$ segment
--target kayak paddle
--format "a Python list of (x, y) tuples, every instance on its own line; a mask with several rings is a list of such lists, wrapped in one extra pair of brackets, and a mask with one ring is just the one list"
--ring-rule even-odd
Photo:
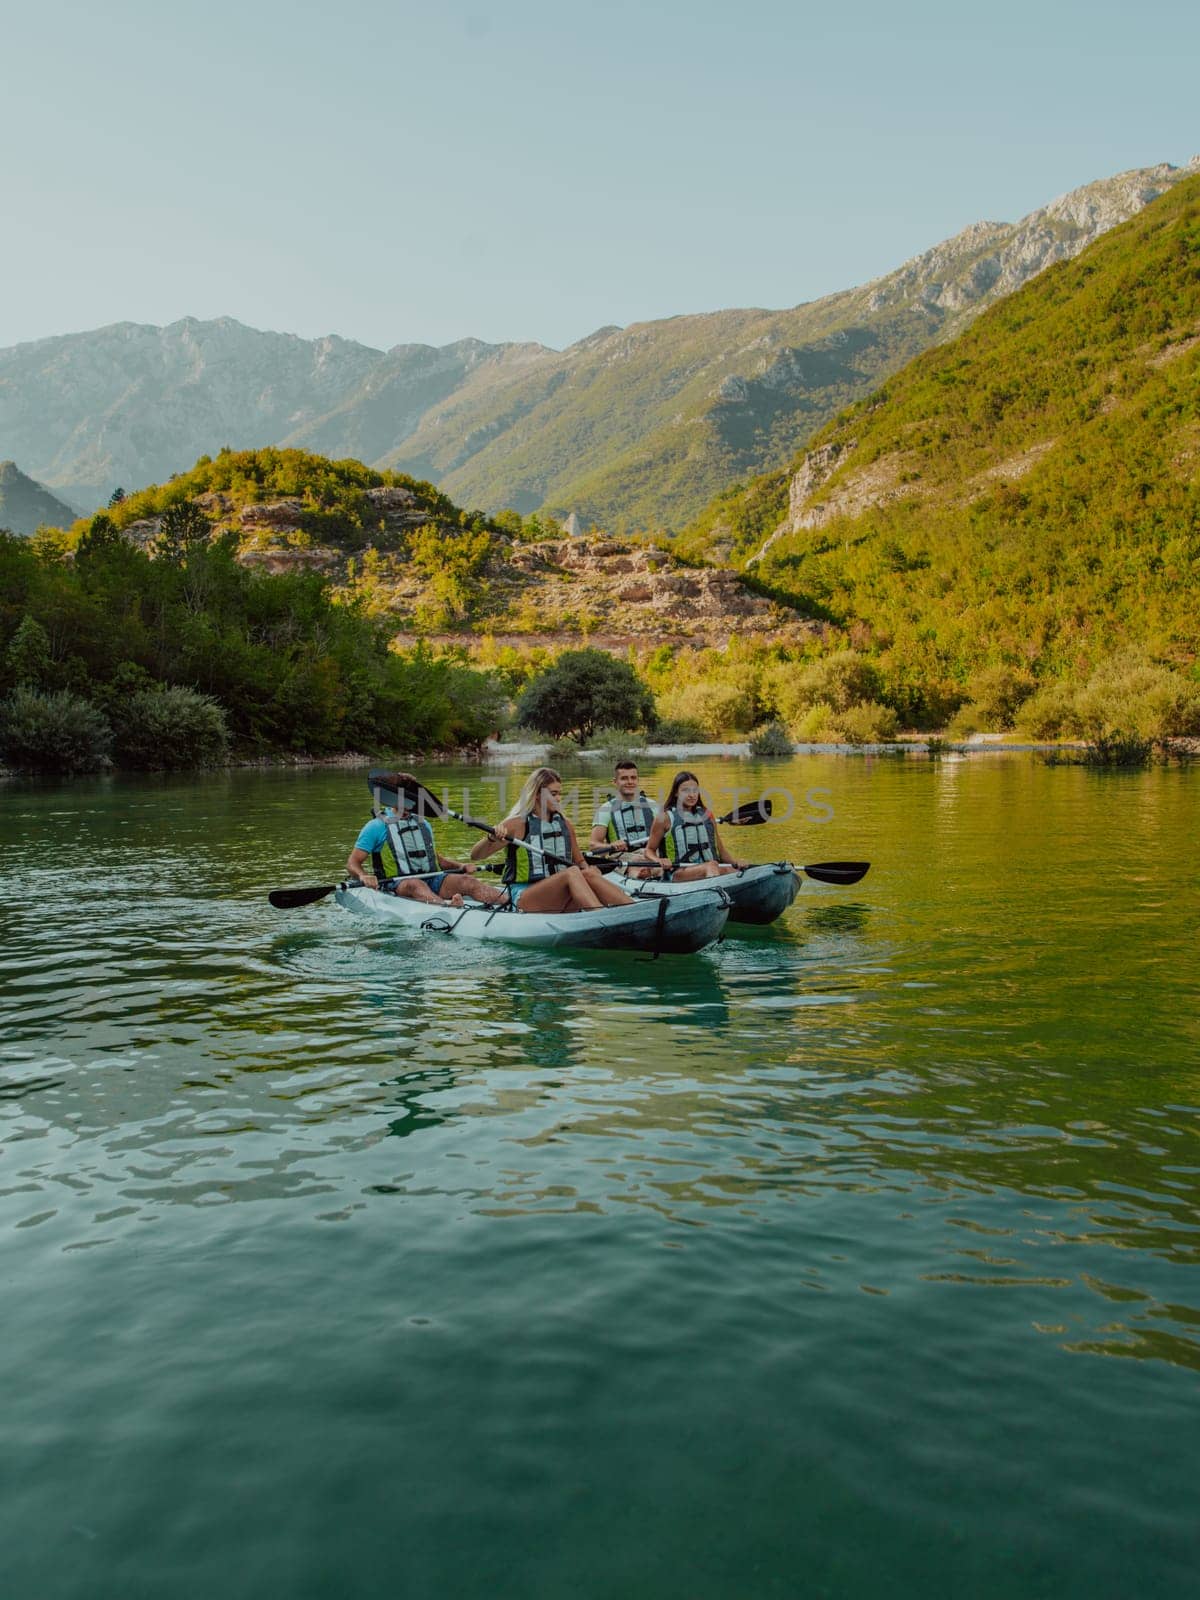
[(759, 800), (741, 803), (732, 811), (717, 819), (718, 825), (740, 826), (745, 825), (757, 825), (769, 821), (772, 815), (772, 802), (770, 798), (765, 797)]
[(870, 862), (826, 862), (802, 866), (798, 869), (814, 880), (839, 885), (849, 885), (859, 882), (869, 870)]
[[(449, 817), (496, 839), (496, 826), (468, 816), (451, 808), (435, 796), (425, 786), (418, 783), (415, 789), (406, 785), (402, 792), (406, 804), (415, 808), (421, 815), (432, 814), (437, 821)], [(566, 867), (573, 864), (522, 839), (516, 839), (502, 841), (514, 844), (556, 866)], [(378, 780), (387, 774), (374, 770), (368, 774), (367, 782), (373, 793), (390, 801), (399, 798), (396, 790), (380, 784)]]
[[(343, 880), (342, 884), (291, 889), (279, 889), (271, 891), (268, 895), (269, 904), (278, 909), (293, 909), (317, 902), (330, 894), (350, 880)], [(440, 869), (431, 872), (406, 874), (405, 877), (426, 879), (446, 875), (455, 869)]]
[(270, 904), (277, 909), (292, 909), (315, 903), (333, 893), (340, 885), (332, 885), (290, 889), (277, 889), (270, 892), (267, 897)]

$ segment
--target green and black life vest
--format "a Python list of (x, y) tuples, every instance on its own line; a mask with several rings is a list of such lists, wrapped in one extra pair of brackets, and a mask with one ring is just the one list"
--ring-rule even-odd
[(676, 807), (667, 812), (669, 823), (664, 839), (664, 852), (669, 860), (678, 864), (701, 863), (718, 859), (715, 822), (710, 811), (686, 811)]
[(387, 838), (378, 850), (372, 852), (372, 869), (375, 876), (381, 879), (436, 872), (438, 868), (437, 854), (431, 828), (426, 820), (411, 815), (388, 815), (385, 819), (387, 830)]
[(608, 842), (616, 843), (623, 842), (635, 849), (642, 849), (646, 846), (657, 809), (643, 792), (632, 800), (626, 801), (617, 795), (609, 796), (610, 818), (607, 831)]
[(546, 821), (532, 811), (525, 816), (525, 839), (533, 846), (559, 859), (558, 863), (548, 861), (511, 842), (508, 847), (502, 881), (506, 883), (525, 884), (539, 881), (571, 864), (571, 840), (562, 816), (559, 812)]

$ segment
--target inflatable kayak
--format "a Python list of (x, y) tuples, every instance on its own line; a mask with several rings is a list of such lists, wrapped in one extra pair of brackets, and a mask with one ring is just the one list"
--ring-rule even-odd
[(641, 894), (634, 905), (605, 907), (593, 911), (564, 913), (538, 913), (469, 904), (463, 909), (396, 897), (356, 884), (343, 884), (334, 891), (336, 900), (346, 911), (429, 935), (466, 939), (493, 940), (521, 945), (561, 949), (619, 949), (684, 954), (702, 949), (720, 937), (729, 913), (729, 900), (722, 888), (698, 884), (690, 887), (705, 891), (686, 896)]
[(764, 925), (773, 922), (792, 904), (801, 886), (799, 876), (790, 863), (781, 862), (757, 865), (715, 878), (699, 879), (677, 883), (628, 877), (616, 870), (608, 879), (634, 898), (666, 894), (674, 900), (718, 887), (730, 899), (729, 918), (731, 923)]

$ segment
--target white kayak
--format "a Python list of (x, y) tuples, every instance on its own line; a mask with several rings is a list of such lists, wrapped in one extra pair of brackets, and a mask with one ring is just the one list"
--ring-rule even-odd
[(621, 949), (681, 954), (698, 951), (721, 937), (729, 912), (729, 900), (719, 887), (696, 885), (706, 891), (681, 898), (671, 895), (640, 895), (634, 904), (582, 912), (560, 913), (524, 912), (469, 903), (463, 909), (402, 898), (358, 885), (340, 885), (334, 893), (339, 906), (352, 913), (432, 936), (489, 940), (546, 948)]
[(730, 900), (729, 919), (731, 923), (766, 924), (773, 922), (792, 904), (801, 886), (799, 875), (789, 862), (756, 865), (717, 877), (696, 879), (678, 883), (629, 877), (617, 870), (607, 878), (633, 897), (665, 894), (674, 898), (686, 897), (718, 887)]

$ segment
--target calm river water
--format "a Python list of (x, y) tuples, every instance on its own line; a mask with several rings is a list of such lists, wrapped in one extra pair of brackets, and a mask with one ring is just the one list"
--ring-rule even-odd
[[(760, 1596), (1174, 1597), (1195, 1592), (1200, 1551), (1200, 1007), (1199, 770), (1099, 773), (993, 754), (958, 762), (809, 758), (788, 764), (700, 763), (713, 797), (789, 786), (799, 799), (793, 819), (729, 837), (753, 859), (869, 857), (871, 874), (853, 890), (808, 886), (782, 924), (688, 959), (525, 955), (371, 929), (327, 903), (282, 915), (266, 906), (269, 887), (334, 880), (366, 810), (360, 777), (328, 771), (0, 789), (0, 1280), (3, 1294), (0, 1591), (14, 1600), (505, 1597), (745, 1600)], [(436, 772), (484, 816), (497, 804), (480, 768)]]

